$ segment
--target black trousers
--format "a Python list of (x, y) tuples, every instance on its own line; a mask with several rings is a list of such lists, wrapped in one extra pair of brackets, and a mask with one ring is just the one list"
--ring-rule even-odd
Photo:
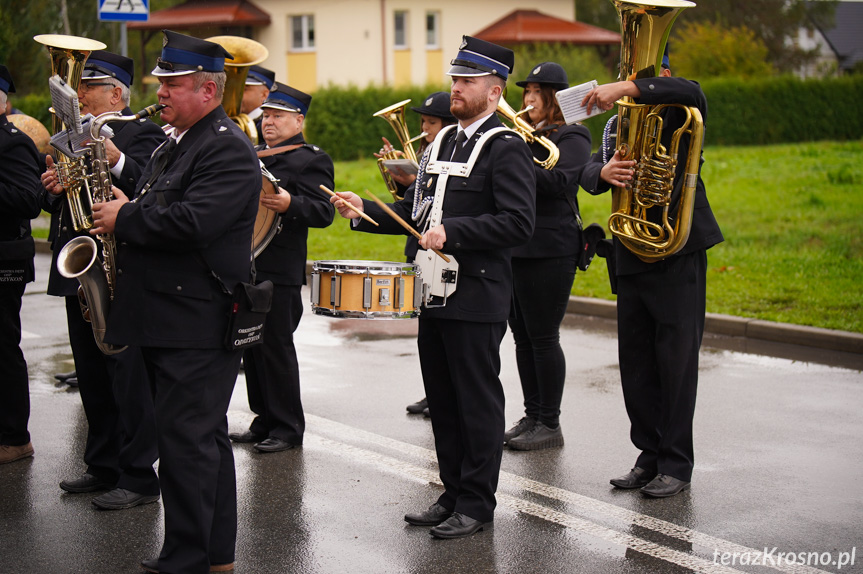
[(25, 445), (31, 441), (28, 426), (30, 412), (29, 383), (27, 365), (20, 346), (21, 336), (20, 312), (25, 285), (25, 283), (0, 283), (0, 365), (2, 365), (2, 376), (0, 382), (0, 445), (15, 446)]
[(145, 347), (142, 351), (148, 377), (154, 389), (156, 424), (160, 457), (159, 472), (165, 516), (165, 537), (159, 560), (159, 571), (166, 574), (207, 574), (211, 565), (234, 562), (237, 524), (236, 480), (233, 454), (227, 431), (227, 412), (239, 368), (241, 352), (216, 349), (178, 349)]
[(499, 348), (507, 327), (505, 322), (485, 323), (429, 318), (422, 315), (419, 320), (418, 345), (422, 374), (430, 411), (440, 474), (445, 490), (437, 501), (441, 506), (484, 522), (492, 521), (496, 504), (495, 495), (500, 471), (505, 420), (503, 388), (499, 379), (500, 365)]
[(517, 365), (524, 397), (525, 415), (553, 428), (558, 427), (560, 409), (566, 374), (566, 359), (560, 344), (559, 330), (566, 311), (576, 270), (576, 256), (534, 259), (512, 258), (514, 305), (514, 312), (509, 321), (515, 343)]
[(689, 482), (694, 464), (693, 425), (697, 386), (699, 353), (704, 328), (706, 288), (706, 252), (702, 250), (655, 263), (649, 272), (618, 276), (618, 326), (620, 371), (626, 408), (631, 422), (631, 441), (640, 451), (636, 465), (649, 471), (668, 475)]
[(152, 395), (139, 348), (130, 348), (118, 354), (106, 355), (101, 352), (95, 342), (91, 325), (83, 319), (77, 297), (66, 297), (66, 306), (69, 337), (79, 383), (79, 390), (88, 424), (88, 432), (84, 456), (87, 472), (121, 488), (148, 495), (159, 494), (158, 476), (152, 466), (158, 457)]
[(304, 414), (301, 399), (299, 369), (293, 335), (299, 324), (303, 311), (301, 287), (275, 284), (272, 304), (264, 329), (264, 342), (245, 351), (243, 356), (249, 404), (252, 411), (257, 415), (249, 429), (256, 434), (275, 437), (296, 445), (302, 445), (305, 426)]

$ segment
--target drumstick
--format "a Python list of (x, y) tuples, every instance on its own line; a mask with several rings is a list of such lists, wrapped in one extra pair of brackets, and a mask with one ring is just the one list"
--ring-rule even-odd
[[(344, 199), (339, 198), (340, 201), (356, 213), (362, 218), (375, 225), (375, 226), (379, 226), (379, 224), (363, 212)], [(339, 197), (331, 190), (323, 185), (319, 185), (319, 188), (330, 195), (334, 197)]]
[[(414, 236), (418, 239), (422, 239), (422, 235), (418, 232), (410, 225), (390, 208), (367, 189), (364, 191), (373, 199), (376, 204)], [(449, 263), (450, 259), (437, 249), (432, 249), (433, 252), (442, 258), (445, 262)]]

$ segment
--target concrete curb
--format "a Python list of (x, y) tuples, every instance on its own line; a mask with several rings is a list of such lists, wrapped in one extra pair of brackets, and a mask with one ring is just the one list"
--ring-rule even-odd
[[(706, 314), (705, 330), (712, 334), (799, 345), (852, 353), (863, 353), (863, 334), (783, 323), (711, 313)], [(599, 317), (617, 321), (616, 302), (612, 301), (572, 296), (567, 307), (567, 313)]]

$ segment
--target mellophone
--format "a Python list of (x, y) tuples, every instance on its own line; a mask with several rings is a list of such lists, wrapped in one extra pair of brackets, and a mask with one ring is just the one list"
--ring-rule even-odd
[(379, 319), (410, 319), (418, 317), (422, 299), (423, 285), (416, 265), (405, 263), (345, 260), (313, 261), (311, 277), (311, 298), (313, 313), (321, 315), (343, 318)]

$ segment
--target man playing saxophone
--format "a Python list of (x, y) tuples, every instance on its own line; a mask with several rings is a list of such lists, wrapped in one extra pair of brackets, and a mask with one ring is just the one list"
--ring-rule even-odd
[[(152, 401), (144, 374), (139, 348), (130, 348), (116, 355), (107, 356), (97, 347), (91, 325), (83, 318), (77, 295), (78, 280), (61, 277), (57, 268), (57, 258), (62, 248), (76, 236), (87, 235), (87, 230), (75, 232), (63, 186), (59, 183), (52, 158), (47, 156), (48, 169), (41, 177), (45, 190), (43, 208), (52, 214), (50, 236), (53, 254), (47, 294), (65, 297), (69, 335), (81, 397), (88, 423), (88, 434), (84, 455), (87, 468), (83, 476), (62, 480), (60, 487), (69, 493), (86, 493), (104, 490), (110, 491), (93, 499), (93, 504), (102, 509), (122, 509), (156, 501), (159, 497), (159, 482), (153, 467), (157, 453)], [(96, 116), (108, 112), (121, 112), (125, 117), (133, 114), (129, 108), (130, 88), (133, 82), (134, 63), (131, 59), (105, 51), (94, 51), (86, 62), (78, 90), (82, 113)], [(112, 140), (106, 140), (106, 153), (115, 185), (131, 193), (150, 155), (166, 138), (162, 130), (150, 120), (110, 123), (115, 134)]]
[[(694, 461), (692, 432), (698, 373), (698, 362), (705, 317), (707, 249), (724, 239), (709, 205), (699, 167), (689, 239), (677, 253), (656, 262), (646, 262), (625, 247), (618, 237), (614, 237), (613, 267), (617, 296), (619, 361), (625, 404), (631, 423), (631, 440), (640, 453), (631, 472), (610, 481), (613, 486), (623, 489), (641, 489), (643, 495), (662, 498), (675, 495), (689, 487)], [(672, 78), (666, 52), (659, 76), (598, 86), (585, 97), (583, 104), (609, 111), (621, 97), (632, 97), (638, 105), (679, 104), (696, 107), (706, 119), (707, 100), (698, 83), (681, 78)], [(607, 192), (612, 186), (629, 187), (635, 175), (635, 161), (624, 161), (614, 145), (605, 137), (602, 146), (585, 167), (580, 179), (581, 186), (593, 195)], [(684, 168), (688, 164), (689, 135), (683, 135), (671, 195), (671, 213), (680, 201)], [(659, 112), (664, 122), (661, 142), (668, 150), (672, 133), (685, 122), (685, 111), (679, 107), (666, 107)], [(607, 127), (606, 134), (615, 132), (612, 125)]]

